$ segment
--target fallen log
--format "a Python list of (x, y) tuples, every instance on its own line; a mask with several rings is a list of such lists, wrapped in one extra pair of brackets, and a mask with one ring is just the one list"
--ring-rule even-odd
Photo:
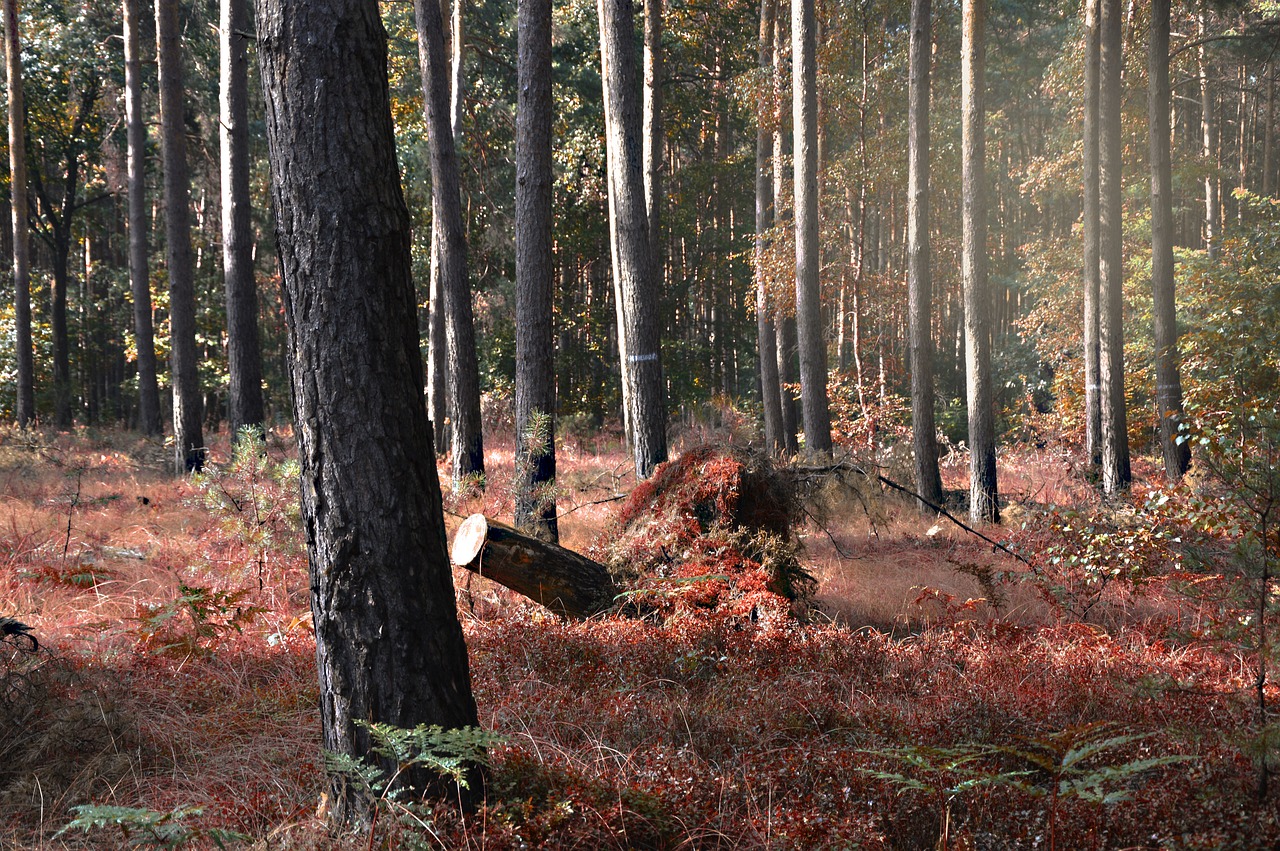
[(500, 584), (537, 602), (563, 617), (584, 619), (610, 608), (620, 591), (605, 566), (575, 552), (524, 534), (508, 526), (488, 519), (478, 512), (467, 518), (458, 529), (451, 550), (451, 557), (455, 564)]

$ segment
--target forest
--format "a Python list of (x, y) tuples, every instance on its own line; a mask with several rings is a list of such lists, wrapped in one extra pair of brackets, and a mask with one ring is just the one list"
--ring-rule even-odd
[(790, 0), (399, 0), (1, 0), (5, 63), (0, 296), (0, 839), (3, 848), (1252, 849), (1280, 843), (1280, 156), (1275, 139), (1280, 7), (1270, 0)]

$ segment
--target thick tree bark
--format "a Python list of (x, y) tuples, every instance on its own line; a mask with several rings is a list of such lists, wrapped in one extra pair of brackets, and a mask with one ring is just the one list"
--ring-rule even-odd
[(637, 478), (648, 478), (655, 466), (667, 459), (665, 395), (660, 354), (660, 289), (649, 251), (648, 223), (641, 169), (642, 159), (641, 108), (631, 3), (627, 0), (598, 0), (611, 220), (615, 276), (623, 327), (624, 358), (623, 369), (630, 372), (630, 416)]
[(516, 139), (516, 374), (515, 395), (516, 439), (515, 462), (516, 484), (515, 525), (551, 543), (558, 540), (555, 497), (552, 489), (556, 473), (555, 434), (556, 396), (554, 365), (552, 219), (553, 172), (552, 167), (552, 0), (520, 0), (518, 7), (518, 97)]
[(602, 565), (579, 554), (485, 518), (483, 514), (473, 514), (465, 520), (456, 533), (451, 552), (454, 563), (526, 596), (565, 618), (586, 618), (604, 611), (612, 606), (619, 591), (607, 569)]
[(248, 23), (246, 0), (221, 0), (220, 19), (220, 129), (223, 256), (227, 319), (229, 380), (228, 417), (233, 434), (245, 426), (260, 426), (264, 419), (256, 280), (253, 267), (253, 251), (250, 210), (248, 127), (248, 64), (246, 46)]
[(123, 34), (125, 58), (125, 100), (127, 135), (129, 271), (136, 347), (139, 402), (138, 429), (149, 436), (161, 435), (162, 427), (158, 385), (148, 259), (148, 228), (146, 206), (146, 177), (145, 166), (147, 131), (143, 112), (138, 0), (123, 0)]
[(660, 288), (665, 279), (662, 231), (661, 227), (663, 194), (662, 170), (664, 161), (663, 82), (663, 57), (662, 46), (663, 24), (663, 0), (644, 0), (644, 26), (643, 171), (651, 269)]
[[(369, 756), (370, 738), (357, 721), (383, 722), (403, 727), (432, 723), (451, 728), (477, 725), (464, 640), (457, 617), (446, 545), (439, 484), (429, 442), (411, 265), (409, 219), (400, 188), (388, 89), (386, 38), (374, 0), (338, 0), (326, 6), (264, 0), (257, 4), (258, 44), (266, 102), (267, 129), (300, 456), (303, 523), (307, 534), (325, 749), (359, 757)], [(331, 785), (332, 815), (341, 821), (366, 821), (375, 802), (357, 799), (351, 786), (336, 777)], [(439, 777), (417, 769), (401, 779), (418, 790), (439, 789)]]
[(205, 449), (202, 431), (202, 399), (199, 384), (195, 330), (194, 270), (190, 218), (190, 201), (184, 113), (185, 99), (177, 0), (156, 0), (157, 52), (159, 71), (161, 117), (161, 146), (164, 170), (164, 194), (166, 225), (166, 255), (169, 279), (171, 359), (175, 448), (175, 466), (178, 473), (198, 471), (203, 467)]
[(1100, 0), (1085, 0), (1086, 13), (1084, 69), (1083, 166), (1083, 316), (1086, 450), (1089, 465), (1094, 468), (1100, 467), (1102, 454), (1101, 443), (1100, 355), (1099, 340), (1099, 224), (1098, 120), (1100, 47), (1098, 21)]
[[(776, 122), (775, 100), (769, 87), (763, 86), (757, 109), (755, 241), (756, 279), (755, 301), (757, 324), (757, 345), (764, 426), (764, 442), (767, 453), (776, 454), (784, 448), (781, 397), (778, 368), (777, 338), (772, 301), (769, 297), (767, 281), (763, 266), (768, 245), (765, 234), (773, 226), (774, 210), (773, 180), (771, 172), (773, 161), (773, 126)], [(761, 0), (758, 60), (763, 80), (771, 79), (773, 72), (773, 44), (777, 0)]]
[(793, 80), (793, 130), (795, 138), (793, 162), (796, 234), (796, 319), (800, 366), (801, 402), (806, 449), (810, 453), (830, 454), (832, 447), (830, 417), (827, 392), (827, 361), (821, 309), (819, 282), (821, 258), (819, 242), (817, 74), (815, 0), (791, 0)]
[(1121, 0), (1101, 0), (1100, 31), (1100, 96), (1099, 100), (1100, 268), (1100, 394), (1103, 490), (1110, 495), (1127, 488), (1131, 481), (1124, 381), (1122, 196), (1121, 172), (1122, 158), (1121, 129)]
[(970, 517), (975, 522), (999, 522), (990, 347), (990, 297), (987, 283), (984, 113), (986, 0), (964, 0), (962, 35), (962, 179), (963, 189), (962, 212), (963, 250), (962, 267), (965, 314), (965, 349), (970, 456)]
[(439, 266), (445, 315), (450, 395), (449, 415), (452, 427), (453, 479), (455, 488), (469, 476), (483, 481), (484, 464), (478, 368), (461, 202), (459, 169), (451, 122), (451, 89), (444, 42), (442, 13), (436, 0), (414, 0), (418, 46), (431, 158), (433, 222), (439, 222)]
[(17, 382), (16, 419), (20, 428), (25, 429), (33, 424), (36, 416), (34, 390), (34, 361), (30, 291), (30, 240), (28, 218), (28, 183), (25, 148), (25, 118), (21, 62), (21, 51), (16, 0), (3, 0), (4, 31), (7, 78), (11, 202), (13, 245), (13, 264)]
[[(1198, 45), (1198, 65), (1200, 82), (1202, 149), (1205, 169), (1204, 188), (1205, 217), (1203, 222), (1204, 234), (1204, 246), (1211, 261), (1217, 258), (1220, 240), (1221, 214), (1217, 172), (1218, 125), (1214, 93), (1209, 80), (1209, 67), (1206, 43)], [(1207, 12), (1201, 11), (1198, 16), (1198, 34), (1200, 39), (1205, 39), (1208, 30)]]
[(1151, 172), (1152, 268), (1153, 318), (1156, 355), (1157, 409), (1160, 445), (1167, 475), (1170, 480), (1180, 479), (1190, 464), (1190, 445), (1179, 437), (1179, 426), (1183, 419), (1182, 392), (1180, 382), (1174, 275), (1171, 152), (1169, 58), (1170, 0), (1152, 0), (1152, 18), (1150, 27), (1148, 111)]
[[(938, 506), (944, 501), (939, 469), (934, 402), (932, 319), (932, 282), (930, 264), (930, 126), (931, 0), (912, 0), (909, 62), (908, 169), (908, 239), (907, 251), (910, 349), (911, 353), (912, 429), (917, 494), (926, 501)], [(935, 513), (926, 502), (918, 502), (921, 513)]]

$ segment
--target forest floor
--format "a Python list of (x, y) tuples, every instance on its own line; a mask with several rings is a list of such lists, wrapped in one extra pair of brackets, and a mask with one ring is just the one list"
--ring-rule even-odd
[[(223, 829), (245, 835), (251, 848), (408, 847), (410, 838), (434, 848), (1262, 848), (1280, 843), (1280, 810), (1274, 793), (1259, 804), (1259, 734), (1255, 660), (1247, 640), (1208, 628), (1215, 602), (1172, 594), (1164, 585), (1095, 581), (1028, 567), (944, 520), (923, 519), (902, 499), (870, 490), (835, 504), (800, 529), (801, 560), (820, 582), (806, 621), (709, 617), (601, 618), (571, 624), (469, 572), (455, 575), (482, 726), (495, 734), (487, 803), (470, 816), (440, 805), (415, 828), (398, 825), (394, 807), (368, 838), (328, 835), (317, 816), (323, 781), (305, 556), (294, 524), (288, 432), (268, 437), (270, 463), (185, 481), (168, 476), (165, 448), (124, 433), (85, 431), (30, 439), (0, 434), (0, 612), (33, 626), (40, 652), (0, 644), (0, 848), (161, 846), (157, 835), (212, 848)], [(1051, 525), (1034, 519), (1045, 505), (1098, 508), (1098, 499), (1060, 450), (1010, 450), (1001, 460), (1001, 484), (1011, 503), (997, 536), (1021, 554), (1053, 546)], [(634, 483), (628, 458), (604, 439), (566, 442), (558, 454), (562, 544), (588, 552)], [(472, 510), (510, 520), (512, 446), (495, 445), (487, 452), (488, 488), (445, 499), (450, 530)], [(83, 802), (152, 812), (98, 811), (127, 825), (59, 833)], [(943, 474), (948, 489), (965, 487), (965, 459), (950, 458)], [(229, 452), (225, 435), (212, 457), (225, 466)], [(1155, 475), (1139, 465), (1139, 491)]]

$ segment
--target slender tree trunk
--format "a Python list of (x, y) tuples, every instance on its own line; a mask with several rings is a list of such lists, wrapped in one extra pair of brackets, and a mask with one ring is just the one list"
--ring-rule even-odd
[[(50, 226), (53, 234), (51, 335), (53, 347), (55, 404), (55, 426), (60, 429), (68, 429), (73, 425), (72, 408), (73, 387), (71, 383), (69, 351), (70, 345), (67, 310), (70, 273), (69, 269), (71, 246), (70, 222), (69, 217), (61, 217)], [(74, 199), (74, 189), (67, 193)]]
[(796, 233), (796, 315), (799, 352), (802, 413), (807, 451), (814, 453), (831, 453), (832, 445), (827, 390), (826, 349), (822, 322), (819, 284), (820, 264), (818, 191), (816, 26), (813, 0), (792, 0), (792, 56), (795, 73), (793, 84), (793, 131), (795, 135), (795, 152), (793, 161)]
[(556, 409), (553, 322), (552, 194), (553, 190), (552, 151), (552, 0), (520, 0), (518, 7), (518, 95), (516, 141), (516, 378), (515, 525), (546, 541), (558, 542), (555, 497), (550, 489), (555, 477), (554, 429)]
[(607, 156), (616, 288), (621, 292), (618, 307), (622, 313), (625, 354), (623, 369), (630, 372), (630, 409), (636, 477), (647, 478), (655, 466), (667, 459), (665, 395), (660, 350), (660, 287), (652, 267), (641, 165), (643, 144), (638, 64), (633, 41), (633, 15), (630, 0), (598, 0)]
[(253, 266), (253, 239), (250, 218), (248, 127), (248, 64), (246, 46), (248, 23), (246, 0), (221, 0), (220, 21), (220, 128), (223, 254), (227, 317), (229, 378), (228, 417), (233, 434), (245, 426), (260, 426), (264, 420), (261, 359), (258, 326), (257, 290)]
[(452, 426), (453, 486), (472, 476), (483, 482), (484, 464), (478, 369), (461, 202), (459, 170), (450, 114), (451, 85), (447, 69), (441, 10), (436, 0), (414, 0), (423, 91), (431, 155), (433, 221), (439, 221), (439, 263), (444, 306), (448, 357), (448, 380), (451, 388), (449, 414)]
[(962, 35), (962, 153), (963, 166), (962, 235), (963, 248), (962, 269), (965, 310), (965, 352), (970, 453), (970, 517), (975, 522), (999, 522), (999, 514), (994, 429), (993, 393), (990, 360), (990, 297), (987, 284), (984, 113), (986, 0), (964, 0)]
[[(932, 288), (929, 233), (930, 207), (929, 180), (930, 126), (931, 0), (912, 0), (909, 66), (908, 235), (907, 258), (911, 365), (912, 429), (917, 493), (927, 502), (941, 506), (943, 496), (938, 461), (934, 402), (932, 320)], [(921, 512), (934, 512), (925, 502), (919, 502)]]
[(1186, 472), (1190, 461), (1190, 446), (1178, 433), (1183, 417), (1182, 392), (1180, 382), (1174, 275), (1171, 152), (1169, 60), (1170, 0), (1152, 0), (1152, 18), (1150, 27), (1148, 108), (1151, 171), (1152, 265), (1153, 318), (1156, 354), (1157, 410), (1161, 449), (1168, 478), (1176, 481)]
[(162, 433), (149, 273), (145, 159), (147, 132), (143, 113), (138, 0), (123, 0), (123, 32), (125, 56), (125, 97), (128, 155), (128, 210), (129, 268), (137, 358), (139, 405), (138, 428), (145, 434), (154, 436)]
[(1100, 31), (1099, 165), (1100, 181), (1100, 354), (1102, 477), (1104, 492), (1112, 494), (1128, 487), (1131, 481), (1124, 382), (1122, 196), (1121, 173), (1122, 156), (1121, 133), (1121, 0), (1101, 0)]
[[(775, 329), (777, 334), (778, 369), (781, 387), (780, 395), (784, 451), (793, 457), (798, 451), (799, 415), (797, 401), (792, 388), (798, 383), (796, 324), (793, 310), (794, 300), (794, 281), (788, 281), (785, 294), (789, 303), (776, 305)], [(783, 221), (791, 215), (784, 190), (789, 137), (784, 131), (786, 89), (785, 69), (791, 64), (784, 59), (787, 42), (785, 35), (786, 15), (775, 14), (773, 52), (775, 58), (773, 78), (774, 105), (777, 122), (774, 132), (773, 191), (776, 218)]]
[(30, 243), (28, 219), (28, 183), (25, 150), (25, 117), (21, 63), (21, 51), (16, 0), (3, 0), (4, 30), (7, 78), (11, 200), (17, 382), (16, 418), (20, 428), (25, 429), (33, 424), (36, 416), (34, 392), (34, 360), (30, 295)]
[(1261, 189), (1263, 197), (1269, 197), (1274, 193), (1275, 181), (1273, 172), (1274, 166), (1273, 155), (1274, 141), (1274, 119), (1275, 85), (1274, 73), (1272, 68), (1269, 64), (1266, 69), (1267, 81), (1266, 79), (1267, 93), (1265, 112), (1265, 124), (1263, 132), (1263, 156)]
[(194, 269), (190, 220), (190, 200), (184, 116), (185, 100), (177, 0), (155, 0), (161, 115), (161, 146), (164, 169), (167, 265), (169, 274), (171, 359), (176, 470), (180, 473), (198, 471), (203, 468), (205, 449), (202, 431), (202, 400), (199, 383), (195, 329)]
[[(425, 409), (410, 252), (409, 219), (399, 184), (388, 90), (386, 38), (374, 0), (339, 0), (325, 7), (274, 0), (260, 0), (257, 19), (277, 229), (300, 456), (303, 523), (307, 533), (325, 750), (357, 757), (370, 757), (370, 734), (356, 722), (382, 722), (404, 728), (428, 723), (454, 729), (478, 724), (446, 550), (441, 498)], [(331, 813), (338, 821), (367, 822), (377, 802), (358, 798), (354, 786), (335, 776), (330, 785)], [(441, 789), (442, 781), (429, 770), (410, 769), (399, 781), (418, 790)]]
[(1101, 463), (1101, 418), (1099, 324), (1099, 226), (1098, 115), (1100, 46), (1098, 26), (1099, 0), (1085, 0), (1086, 14), (1084, 126), (1083, 133), (1083, 276), (1086, 453), (1090, 467), (1097, 469)]
[[(769, 87), (762, 87), (760, 101), (757, 107), (755, 241), (757, 342), (764, 421), (765, 449), (775, 455), (784, 448), (781, 397), (778, 369), (777, 339), (772, 301), (769, 297), (767, 276), (764, 270), (764, 260), (768, 247), (765, 234), (773, 226), (774, 208), (773, 183), (771, 171), (773, 158), (773, 130), (777, 119), (774, 100)], [(763, 79), (771, 79), (773, 72), (773, 44), (777, 0), (761, 0), (758, 63)]]
[(662, 166), (664, 157), (663, 86), (663, 54), (662, 50), (663, 18), (663, 0), (644, 0), (644, 32), (643, 173), (651, 268), (660, 287), (665, 279), (664, 271), (663, 242), (661, 235), (661, 206), (663, 198)]
[[(1202, 113), (1201, 129), (1206, 172), (1204, 183), (1205, 198), (1204, 245), (1211, 261), (1217, 258), (1220, 240), (1221, 214), (1218, 190), (1217, 158), (1218, 127), (1214, 93), (1210, 84), (1206, 44), (1202, 43), (1198, 47), (1200, 86)], [(1205, 39), (1207, 31), (1207, 13), (1202, 11), (1198, 17), (1199, 38)]]

